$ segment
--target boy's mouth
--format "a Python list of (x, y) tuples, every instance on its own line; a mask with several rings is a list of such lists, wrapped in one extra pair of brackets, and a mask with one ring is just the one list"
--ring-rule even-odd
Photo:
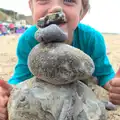
[(65, 15), (62, 11), (58, 12), (49, 14), (42, 18), (38, 20), (37, 25), (38, 27), (43, 28), (48, 26), (52, 24), (61, 25), (59, 26), (66, 24), (64, 23), (68, 23), (67, 22)]

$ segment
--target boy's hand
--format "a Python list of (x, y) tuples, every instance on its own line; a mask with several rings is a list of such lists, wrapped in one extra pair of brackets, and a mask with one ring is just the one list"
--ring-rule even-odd
[(0, 80), (0, 120), (7, 120), (7, 104), (10, 93), (10, 92), (12, 89), (12, 88), (8, 83), (3, 80)]
[(120, 78), (116, 78), (118, 77), (114, 78), (114, 79), (110, 81), (109, 95), (110, 102), (111, 101), (113, 104), (120, 105)]
[(114, 79), (112, 79), (109, 83), (110, 87), (109, 88), (109, 98), (112, 103), (118, 105), (120, 105), (120, 69), (119, 69)]

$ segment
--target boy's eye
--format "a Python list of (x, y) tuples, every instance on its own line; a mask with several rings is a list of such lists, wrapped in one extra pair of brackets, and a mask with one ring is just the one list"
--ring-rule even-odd
[(64, 0), (64, 3), (69, 5), (73, 5), (71, 4), (75, 3), (75, 0)]
[(73, 0), (63, 0), (66, 2), (73, 2)]
[(48, 0), (35, 0), (40, 4), (45, 4), (50, 1)]

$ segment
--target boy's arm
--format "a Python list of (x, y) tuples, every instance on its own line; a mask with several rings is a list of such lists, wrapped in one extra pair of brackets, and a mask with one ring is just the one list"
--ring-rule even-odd
[(16, 84), (32, 77), (33, 76), (29, 70), (28, 68), (27, 61), (28, 55), (31, 50), (30, 46), (28, 42), (25, 38), (25, 37), (24, 33), (20, 38), (18, 42), (17, 50), (17, 54), (16, 52), (18, 60), (14, 70), (14, 74), (13, 75), (8, 82), (10, 84)]
[(103, 36), (98, 32), (96, 32), (94, 36), (94, 38), (95, 39), (91, 40), (92, 52), (91, 56), (94, 62), (95, 66), (95, 71), (93, 75), (94, 76), (96, 76), (98, 80), (99, 85), (104, 87), (104, 88), (108, 90), (109, 86), (109, 82), (113, 77), (114, 79), (115, 73), (109, 61), (108, 57), (106, 53), (106, 48)]

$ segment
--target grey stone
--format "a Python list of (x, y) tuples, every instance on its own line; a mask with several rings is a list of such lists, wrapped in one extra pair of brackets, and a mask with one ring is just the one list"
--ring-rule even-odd
[[(48, 27), (42, 28), (38, 28), (40, 29), (36, 31), (35, 36), (36, 40), (40, 42), (46, 43), (57, 42), (64, 42), (68, 39), (67, 34), (66, 34), (59, 28), (60, 27), (54, 24), (51, 24), (53, 25), (49, 25)], [(57, 34), (54, 34), (55, 33)]]
[(66, 44), (62, 43), (50, 43), (46, 45), (45, 45), (41, 43), (34, 47), (29, 55), (28, 63), (30, 71), (36, 76), (39, 78), (39, 77), (43, 80), (50, 83), (58, 85), (59, 84), (65, 84), (73, 82), (77, 80), (87, 80), (92, 74), (94, 70), (94, 64), (90, 57), (78, 49)]

